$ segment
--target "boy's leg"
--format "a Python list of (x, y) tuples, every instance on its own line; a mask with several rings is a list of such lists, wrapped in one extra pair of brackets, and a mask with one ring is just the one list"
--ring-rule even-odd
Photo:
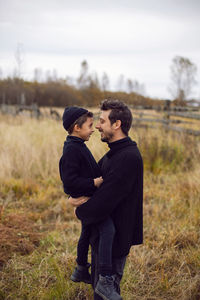
[(82, 224), (81, 233), (78, 243), (77, 250), (77, 260), (76, 258), (78, 265), (84, 266), (87, 265), (88, 261), (88, 255), (89, 245), (89, 241), (91, 230), (90, 226), (86, 226)]
[(88, 262), (88, 256), (89, 242), (90, 234), (91, 230), (89, 226), (83, 226), (82, 224), (82, 229), (80, 238), (79, 239), (77, 250), (77, 266), (71, 276), (71, 280), (75, 282), (84, 282), (90, 284), (91, 282), (91, 276), (88, 270), (90, 266), (90, 265)]

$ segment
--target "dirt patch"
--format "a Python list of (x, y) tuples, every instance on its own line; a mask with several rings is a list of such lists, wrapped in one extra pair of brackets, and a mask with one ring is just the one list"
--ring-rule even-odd
[(0, 218), (0, 268), (11, 258), (14, 253), (18, 253), (24, 255), (31, 253), (35, 248), (39, 246), (40, 240), (44, 234), (39, 231), (39, 226), (37, 225), (24, 214), (10, 214)]

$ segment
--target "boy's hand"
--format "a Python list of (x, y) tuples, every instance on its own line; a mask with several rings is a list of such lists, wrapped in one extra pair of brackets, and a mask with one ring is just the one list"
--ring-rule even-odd
[(97, 187), (101, 187), (99, 186), (103, 183), (103, 179), (102, 176), (94, 179), (94, 185)]
[(70, 197), (68, 200), (71, 205), (75, 207), (77, 207), (81, 205), (89, 200), (89, 197), (82, 196), (78, 198), (74, 198)]

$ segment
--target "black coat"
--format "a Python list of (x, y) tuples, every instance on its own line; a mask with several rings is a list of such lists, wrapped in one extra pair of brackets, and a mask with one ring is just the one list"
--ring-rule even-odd
[[(112, 217), (116, 230), (113, 246), (113, 257), (120, 257), (128, 254), (132, 245), (142, 244), (143, 240), (143, 165), (142, 158), (135, 142), (128, 137), (109, 144), (110, 150), (99, 162), (102, 172), (104, 180), (103, 184), (100, 187), (88, 201), (76, 209), (77, 217), (82, 220), (83, 224), (94, 224), (106, 218), (108, 216)], [(97, 250), (98, 240), (98, 236), (94, 226), (91, 241), (92, 246)]]
[(101, 172), (99, 167), (94, 158), (82, 139), (74, 136), (68, 136), (64, 144), (63, 150), (63, 154), (60, 160), (59, 165), (60, 176), (63, 183), (64, 191), (67, 194), (73, 197), (86, 196), (90, 196), (96, 191), (96, 187), (94, 185), (94, 178), (101, 176)]

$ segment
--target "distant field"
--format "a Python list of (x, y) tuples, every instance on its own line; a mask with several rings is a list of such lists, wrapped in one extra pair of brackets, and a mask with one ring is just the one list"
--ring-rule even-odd
[[(36, 120), (23, 115), (15, 117), (0, 114), (0, 138), (1, 142), (0, 155), (0, 299), (77, 300), (92, 300), (92, 289), (87, 285), (70, 282), (70, 275), (75, 265), (76, 251), (76, 246), (80, 231), (80, 222), (74, 217), (73, 209), (69, 206), (60, 181), (58, 170), (58, 162), (62, 152), (62, 148), (66, 133), (62, 127), (62, 122), (47, 118)], [(199, 248), (200, 236), (200, 137), (165, 130), (161, 125), (156, 123), (155, 128), (148, 128), (132, 127), (130, 135), (138, 144), (144, 160), (145, 177), (144, 182), (144, 244), (131, 249), (128, 259), (122, 284), (122, 295), (124, 300), (167, 300), (171, 299), (195, 300), (200, 299), (200, 252)], [(87, 144), (98, 161), (107, 150), (107, 145), (101, 142), (99, 133), (95, 132)], [(199, 131), (200, 120), (191, 120), (192, 124), (179, 124), (176, 126), (187, 126)], [(144, 110), (143, 114), (153, 114), (152, 118), (162, 118), (163, 113)], [(132, 115), (138, 117), (138, 113)]]

